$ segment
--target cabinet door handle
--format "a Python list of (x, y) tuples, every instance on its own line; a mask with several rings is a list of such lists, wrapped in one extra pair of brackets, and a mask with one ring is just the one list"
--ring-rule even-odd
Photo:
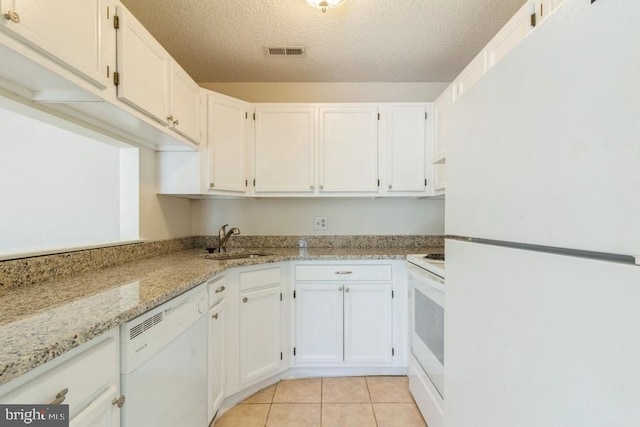
[(173, 121), (173, 123), (176, 127), (177, 126), (179, 125), (179, 119), (177, 119)]
[(214, 313), (216, 314), (212, 315), (212, 319), (213, 319), (217, 320), (219, 316), (218, 313)]
[(247, 297), (243, 297), (242, 300), (243, 303), (247, 303), (248, 302), (248, 298)]
[(20, 23), (20, 17), (18, 13), (12, 10), (10, 10), (4, 14), (5, 19), (17, 24)]
[(340, 286), (338, 289), (339, 292), (342, 292), (343, 290), (343, 286)]
[(333, 274), (342, 275), (348, 275), (354, 273), (351, 271), (337, 271)]
[(167, 120), (170, 124), (171, 123), (175, 120), (174, 119), (173, 115), (169, 115), (167, 118)]
[(346, 293), (350, 292), (350, 288), (348, 287), (345, 288), (345, 293)]
[(226, 287), (224, 286), (219, 287), (221, 288), (216, 289), (215, 293), (217, 294), (218, 293), (224, 292), (226, 289)]
[(118, 408), (122, 408), (125, 402), (125, 397), (126, 396), (122, 395), (118, 397), (113, 399), (112, 404), (112, 405), (116, 405)]
[(66, 394), (69, 392), (68, 388), (64, 388), (56, 394), (55, 399), (48, 404), (51, 405), (58, 405), (62, 403), (66, 398)]

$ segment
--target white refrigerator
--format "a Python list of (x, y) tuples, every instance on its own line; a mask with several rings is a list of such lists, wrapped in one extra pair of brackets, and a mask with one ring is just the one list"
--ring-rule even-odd
[(447, 274), (445, 301), (445, 426), (450, 427), (539, 427), (640, 426), (640, 265), (640, 143), (640, 27), (635, 21), (640, 14), (640, 0), (567, 0), (453, 105), (447, 160), (448, 185), (446, 198), (445, 233), (456, 238), (446, 240)]

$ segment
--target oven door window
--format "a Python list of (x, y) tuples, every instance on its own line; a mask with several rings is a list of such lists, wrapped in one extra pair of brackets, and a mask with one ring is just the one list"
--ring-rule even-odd
[(429, 349), (442, 365), (444, 365), (444, 309), (424, 294), (416, 290), (415, 295), (415, 332), (421, 340)]

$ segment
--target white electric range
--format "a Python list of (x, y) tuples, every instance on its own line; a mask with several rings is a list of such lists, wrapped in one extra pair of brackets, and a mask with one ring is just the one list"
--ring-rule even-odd
[(409, 275), (410, 350), (409, 373), (409, 384), (411, 392), (423, 416), (430, 427), (444, 427), (444, 327), (445, 267), (443, 254), (416, 254), (407, 256), (407, 267)]

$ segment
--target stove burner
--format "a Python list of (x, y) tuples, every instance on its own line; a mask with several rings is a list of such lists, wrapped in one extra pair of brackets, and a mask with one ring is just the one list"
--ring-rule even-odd
[(445, 254), (428, 254), (424, 256), (425, 259), (430, 260), (444, 261), (445, 259)]

